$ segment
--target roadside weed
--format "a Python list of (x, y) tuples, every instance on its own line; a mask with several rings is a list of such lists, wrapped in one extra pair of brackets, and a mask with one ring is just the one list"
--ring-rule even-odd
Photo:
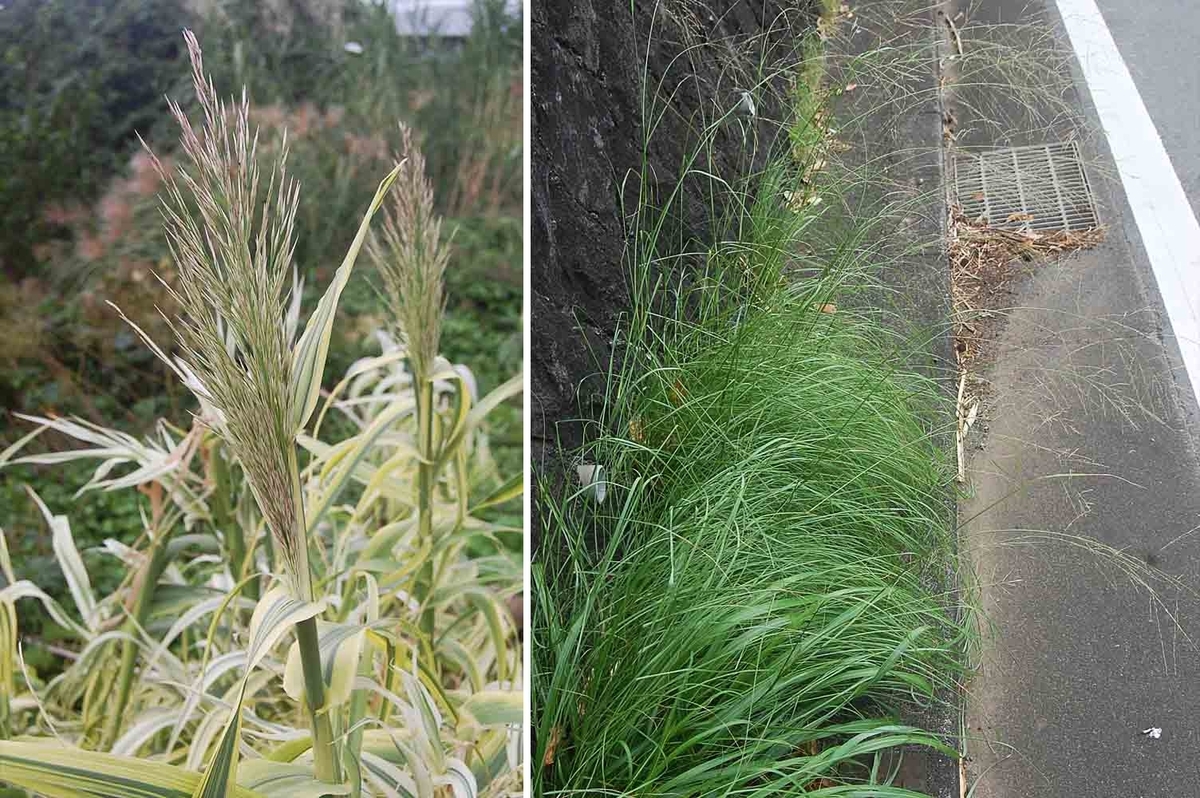
[[(940, 706), (963, 673), (971, 631), (956, 591), (952, 472), (939, 441), (952, 423), (939, 385), (906, 366), (911, 343), (886, 325), (862, 297), (880, 288), (873, 273), (884, 265), (873, 238), (912, 201), (901, 197), (858, 208), (856, 191), (879, 175), (840, 168), (824, 75), (824, 45), (809, 40), (766, 64), (748, 46), (739, 81), (782, 101), (772, 140), (746, 134), (736, 170), (714, 171), (713, 145), (737, 116), (696, 112), (691, 140), (676, 175), (633, 173), (626, 265), (630, 310), (614, 335), (614, 356), (596, 367), (607, 377), (601, 410), (586, 422), (586, 442), (563, 460), (603, 466), (606, 500), (589, 485), (573, 488), (546, 481), (537, 497), (544, 535), (533, 557), (533, 792), (547, 796), (595, 790), (620, 795), (914, 795), (896, 784), (900, 753), (913, 744), (954, 757), (956, 743), (912, 720), (915, 708)], [(679, 235), (675, 219), (699, 194), (709, 210), (712, 236), (706, 241)], [(658, 91), (669, 79), (642, 88), (647, 140), (673, 97)]]

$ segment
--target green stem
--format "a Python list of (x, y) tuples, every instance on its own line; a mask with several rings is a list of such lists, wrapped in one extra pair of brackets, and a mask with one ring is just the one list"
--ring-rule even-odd
[[(247, 550), (246, 533), (236, 516), (235, 487), (230, 463), (221, 444), (214, 444), (211, 452), (214, 487), (210, 503), (213, 527), (223, 535), (230, 555), (232, 576), (235, 584), (240, 583), (246, 575), (247, 567), (254, 568), (249, 556), (253, 553)], [(259, 598), (258, 581), (252, 580), (243, 585), (243, 593), (255, 601)]]
[[(368, 693), (366, 689), (356, 689), (351, 696), (348, 725), (349, 731), (346, 744), (345, 764), (351, 787), (350, 798), (362, 798), (362, 776), (361, 755), (365, 728), (360, 722), (366, 717)], [(370, 680), (373, 676), (373, 655), (370, 643), (368, 643), (360, 662), (358, 670), (359, 675)], [(387, 666), (390, 670), (390, 661)]]
[[(325, 695), (323, 671), (320, 654), (317, 624), (315, 617), (298, 622), (296, 626), (297, 642), (305, 688), (306, 702), (310, 716), (316, 779), (325, 783), (338, 784), (342, 782), (340, 759)], [(296, 544), (294, 563), (297, 572), (292, 574), (294, 588), (304, 601), (313, 601), (313, 574), (310, 566), (303, 492), (295, 447), (288, 452), (292, 483), (292, 499), (294, 508)]]
[(325, 710), (324, 681), (320, 657), (317, 627), (315, 617), (297, 623), (297, 639), (313, 736), (313, 748), (316, 778), (324, 783), (338, 784), (342, 781), (330, 716)]
[(417, 478), (418, 540), (429, 545), (428, 553), (418, 572), (416, 587), (417, 598), (422, 604), (419, 626), (422, 632), (432, 644), (436, 623), (436, 611), (430, 599), (433, 591), (433, 494), (436, 483), (434, 470), (433, 435), (434, 420), (433, 405), (433, 383), (423, 375), (415, 376), (418, 384), (417, 393), (418, 450), (420, 457)]
[[(131, 588), (137, 591), (131, 620), (124, 625), (124, 631), (132, 635), (145, 626), (152, 605), (158, 582), (167, 565), (167, 545), (170, 535), (162, 534), (154, 541), (142, 573)], [(106, 748), (112, 747), (119, 735), (131, 692), (138, 651), (137, 645), (132, 640), (124, 640), (122, 644), (115, 703), (106, 711), (107, 719), (102, 739)]]
[(0, 642), (9, 650), (0, 656), (0, 740), (8, 739), (11, 735), (11, 696), (15, 690), (15, 676), (13, 665), (13, 656), (16, 650), (17, 634), (15, 608), (12, 604), (0, 604)]

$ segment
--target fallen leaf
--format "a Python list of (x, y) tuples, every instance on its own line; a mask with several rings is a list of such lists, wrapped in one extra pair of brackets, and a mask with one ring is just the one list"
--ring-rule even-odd
[(974, 402), (971, 406), (963, 423), (963, 433), (964, 435), (969, 432), (976, 420), (978, 412), (979, 406), (978, 402)]
[(799, 213), (807, 203), (805, 195), (801, 192), (784, 191), (784, 197), (788, 207), (791, 211)]
[(549, 767), (553, 765), (557, 748), (561, 740), (562, 733), (561, 727), (556, 725), (552, 727), (550, 734), (550, 738), (547, 743), (543, 758), (543, 767)]
[(672, 403), (677, 407), (682, 406), (687, 397), (687, 393), (681, 381), (677, 377), (670, 388), (670, 398)]
[(819, 312), (823, 313), (832, 314), (837, 312), (837, 306), (832, 303), (822, 303), (814, 306)]

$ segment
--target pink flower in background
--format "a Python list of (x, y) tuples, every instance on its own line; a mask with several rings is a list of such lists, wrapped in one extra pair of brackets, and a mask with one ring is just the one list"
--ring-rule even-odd
[(87, 261), (92, 261), (100, 259), (104, 256), (106, 249), (105, 243), (98, 237), (89, 233), (85, 233), (81, 235), (77, 244), (77, 254), (83, 259)]
[(153, 158), (146, 152), (139, 150), (133, 156), (130, 162), (131, 177), (129, 183), (132, 190), (139, 196), (151, 196), (157, 192), (159, 185), (159, 176), (153, 164)]

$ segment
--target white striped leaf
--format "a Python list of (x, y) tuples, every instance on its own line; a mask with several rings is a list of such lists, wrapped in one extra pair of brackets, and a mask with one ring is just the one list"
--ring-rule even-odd
[(17, 580), (12, 565), (3, 528), (0, 528), (0, 573), (6, 578), (6, 584), (14, 584)]
[(27, 580), (19, 580), (0, 591), (0, 601), (13, 602), (23, 598), (32, 598), (39, 601), (53, 620), (60, 626), (72, 632), (81, 640), (87, 640), (92, 634), (77, 622), (73, 620), (55, 600), (31, 582)]
[(8, 602), (0, 601), (0, 732), (8, 734), (11, 703), (15, 693), (16, 655), (18, 647), (18, 633), (15, 606)]
[(329, 464), (338, 466), (330, 484), (326, 485), (315, 507), (305, 512), (309, 520), (307, 526), (310, 535), (333, 503), (338, 499), (366, 455), (372, 450), (380, 436), (388, 430), (394, 422), (411, 412), (415, 409), (415, 402), (411, 399), (393, 404), (378, 416), (367, 429), (347, 442), (349, 446), (343, 451), (338, 451), (336, 461), (331, 460)]
[(227, 602), (230, 606), (242, 608), (251, 608), (256, 606), (253, 601), (240, 596), (230, 597), (226, 595), (217, 595), (199, 602), (183, 613), (172, 625), (160, 641), (149, 661), (152, 665), (184, 631), (202, 618), (222, 608)]
[(372, 753), (362, 752), (362, 762), (365, 780), (378, 791), (389, 798), (422, 798), (415, 779), (396, 765)]
[(99, 622), (96, 599), (91, 586), (89, 577), (73, 540), (68, 519), (61, 515), (53, 515), (32, 487), (27, 487), (27, 491), (34, 500), (49, 524), (52, 534), (52, 545), (71, 594), (87, 628), (93, 632), (97, 630)]
[(229, 671), (245, 666), (246, 654), (245, 650), (235, 650), (219, 656), (210, 661), (187, 692), (183, 706), (174, 710), (176, 717), (166, 750), (173, 751), (187, 723), (191, 720), (201, 701), (216, 682)]
[[(367, 629), (361, 625), (318, 622), (318, 645), (326, 690), (325, 701), (327, 707), (337, 706), (349, 700), (362, 652)], [(303, 675), (298, 643), (294, 641), (289, 650), (284, 671), (284, 690), (293, 700), (300, 701), (305, 693)]]
[(401, 169), (403, 161), (395, 167), (380, 184), (343, 261), (296, 344), (293, 351), (291, 386), (292, 427), (296, 433), (303, 429), (316, 406), (330, 341), (333, 321), (340, 295), (348, 281), (359, 253), (366, 239), (372, 217), (382, 204), (391, 185)]
[(523, 376), (519, 373), (484, 396), (470, 411), (462, 422), (448, 435), (445, 443), (435, 462), (435, 473), (441, 470), (463, 442), (463, 438), (480, 423), (490, 413), (510, 398), (519, 394), (523, 389)]
[(348, 795), (351, 791), (349, 785), (330, 785), (316, 780), (311, 769), (305, 766), (262, 759), (246, 760), (239, 768), (237, 783), (244, 788), (251, 789), (265, 798), (322, 798), (322, 796), (335, 796)]
[(445, 772), (435, 778), (435, 784), (449, 786), (456, 798), (477, 798), (478, 794), (477, 782), (474, 773), (461, 759), (451, 758), (447, 760)]
[[(200, 781), (200, 774), (163, 763), (88, 751), (62, 745), (56, 742), (0, 741), (0, 782), (29, 790), (45, 798), (189, 798)], [(252, 790), (236, 787), (227, 794), (233, 798), (265, 798)]]
[[(420, 755), (413, 747), (400, 739), (395, 734), (391, 734), (392, 751), (393, 755), (398, 754), (402, 763), (411, 774), (415, 784), (417, 795), (421, 798), (433, 798), (435, 791), (433, 774), (431, 770), (431, 763)], [(363, 751), (365, 757), (367, 752)]]
[(242, 707), (250, 674), (284, 634), (300, 621), (315, 617), (325, 609), (324, 601), (308, 602), (292, 597), (284, 586), (276, 586), (260, 599), (251, 620), (249, 632), (250, 642), (247, 652), (246, 671), (214, 754), (206, 767), (202, 781), (197, 786), (192, 798), (223, 798), (232, 794), (236, 783), (237, 763), (239, 753)]
[(483, 726), (521, 724), (523, 716), (523, 694), (519, 691), (495, 690), (486, 690), (472, 695), (461, 707)]
[(6, 465), (16, 453), (20, 451), (25, 445), (45, 431), (49, 427), (42, 425), (23, 436), (0, 453), (0, 468)]
[(153, 738), (158, 732), (173, 725), (176, 719), (177, 711), (171, 707), (153, 707), (135, 718), (134, 722), (113, 745), (110, 752), (115, 755), (128, 756), (135, 756), (140, 748)]
[(431, 694), (418, 678), (407, 672), (401, 674), (412, 709), (404, 713), (411, 733), (416, 741), (420, 743), (424, 761), (430, 764), (434, 772), (439, 773), (445, 770), (446, 763), (440, 735), (442, 717)]

